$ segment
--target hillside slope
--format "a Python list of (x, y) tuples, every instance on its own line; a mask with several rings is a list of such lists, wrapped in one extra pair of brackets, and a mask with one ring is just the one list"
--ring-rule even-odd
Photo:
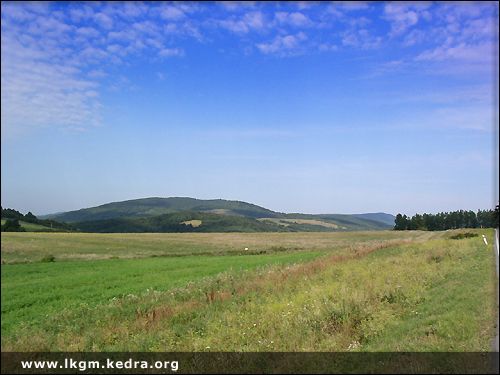
[(147, 232), (154, 233), (193, 232), (272, 232), (289, 231), (273, 223), (264, 223), (252, 218), (216, 214), (199, 212), (183, 211), (150, 217), (134, 218), (120, 218), (90, 221), (80, 222), (73, 224), (81, 231), (86, 232), (109, 233), (143, 233)]
[(100, 206), (61, 213), (46, 216), (51, 218), (66, 222), (77, 222), (123, 218), (129, 218), (148, 217), (177, 212), (188, 211), (194, 211), (256, 218), (267, 217), (275, 217), (277, 213), (259, 206), (245, 202), (224, 200), (220, 199), (208, 200), (201, 200), (193, 198), (183, 197), (178, 197), (162, 198), (154, 197), (149, 198), (130, 200), (105, 204)]
[[(217, 199), (211, 200), (204, 200), (182, 197), (160, 198), (155, 197), (110, 203), (95, 207), (45, 216), (67, 223), (71, 223), (81, 231), (92, 232), (254, 232), (258, 231), (269, 232), (370, 230), (382, 230), (392, 228), (392, 223), (388, 224), (393, 216), (385, 213), (352, 215), (332, 214), (325, 214), (317, 215), (296, 213), (290, 214), (280, 213), (246, 202)], [(192, 225), (186, 222), (194, 220), (200, 224)]]
[(392, 226), (394, 226), (395, 222), (395, 217), (394, 215), (381, 212), (377, 212), (379, 213), (369, 213), (355, 214), (351, 215), (353, 216), (374, 221), (383, 223)]

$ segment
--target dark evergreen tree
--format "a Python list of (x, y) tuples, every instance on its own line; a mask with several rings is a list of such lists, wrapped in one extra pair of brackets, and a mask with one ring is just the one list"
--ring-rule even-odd
[(400, 213), (396, 214), (394, 230), (404, 230), (408, 229), (406, 221)]
[(25, 215), (24, 216), (24, 220), (27, 222), (33, 223), (37, 223), (38, 221), (37, 217), (33, 214), (30, 212), (29, 212)]
[(395, 221), (395, 230), (443, 230), (465, 228), (491, 228), (498, 227), (499, 223), (499, 208), (498, 204), (494, 210), (478, 210), (477, 214), (473, 211), (460, 210), (451, 212), (442, 212), (435, 214), (430, 214), (424, 213), (423, 215), (417, 214), (409, 218), (405, 215), (397, 214)]
[(25, 231), (25, 229), (21, 227), (21, 226), (18, 219), (7, 219), (4, 225), (1, 226), (1, 231), (6, 232), (18, 232)]

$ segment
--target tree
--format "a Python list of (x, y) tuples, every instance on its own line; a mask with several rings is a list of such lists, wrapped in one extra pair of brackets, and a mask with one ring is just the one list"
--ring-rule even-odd
[(395, 221), (394, 230), (402, 230), (406, 229), (403, 225), (402, 216), (399, 212), (396, 216)]
[(394, 230), (405, 230), (409, 229), (408, 226), (408, 219), (406, 215), (401, 215), (399, 212), (396, 216)]
[(424, 220), (423, 216), (419, 214), (415, 214), (411, 219), (410, 224), (410, 229), (415, 230), (425, 230), (427, 229), (424, 224)]
[(22, 227), (21, 226), (18, 219), (7, 219), (4, 225), (1, 226), (1, 231), (8, 232), (21, 232), (26, 230)]
[(25, 215), (24, 216), (24, 220), (31, 223), (37, 223), (38, 221), (37, 217), (33, 214), (30, 212), (29, 212)]
[(20, 212), (9, 208), (5, 209), (2, 208), (1, 211), (1, 216), (2, 218), (11, 219), (18, 219), (18, 220), (23, 218), (23, 216)]

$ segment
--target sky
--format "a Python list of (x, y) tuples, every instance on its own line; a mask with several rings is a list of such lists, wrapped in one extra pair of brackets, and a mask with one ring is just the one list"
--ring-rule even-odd
[(59, 2), (55, 3), (1, 2), (1, 205), (38, 215), (90, 207), (114, 201), (148, 197), (187, 196), (202, 199), (226, 199), (246, 201), (280, 212), (329, 213), (388, 212), (405, 214), (494, 208), (498, 197), (498, 3), (284, 2), (163, 3), (119, 2)]

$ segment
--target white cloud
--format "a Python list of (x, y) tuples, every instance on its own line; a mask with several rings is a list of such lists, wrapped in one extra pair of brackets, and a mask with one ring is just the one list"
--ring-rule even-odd
[[(223, 28), (233, 33), (240, 43), (242, 53), (247, 54), (258, 51), (264, 54), (279, 56), (292, 56), (311, 51), (335, 51), (347, 48), (366, 49), (381, 47), (384, 40), (380, 35), (380, 22), (371, 22), (376, 13), (369, 3), (294, 3), (293, 8), (282, 4), (244, 3), (214, 5), (201, 3), (63, 3), (59, 6), (45, 3), (2, 3), (2, 69), (2, 77), (6, 77), (6, 104), (28, 99), (21, 74), (26, 74), (26, 82), (34, 82), (32, 87), (43, 87), (35, 77), (38, 73), (41, 80), (45, 71), (54, 78), (59, 73), (61, 81), (77, 85), (83, 82), (96, 84), (105, 77), (110, 80), (108, 66), (126, 61), (126, 57), (133, 55), (152, 60), (184, 55), (185, 51), (179, 42), (191, 38), (203, 43), (212, 43)], [(491, 5), (470, 5), (465, 6), (418, 3), (382, 4), (383, 13), (381, 17), (389, 22), (391, 43), (401, 42), (403, 46), (418, 48), (416, 56), (413, 48), (405, 49), (406, 56), (396, 58), (379, 68), (382, 73), (416, 69), (421, 72), (442, 71), (448, 72), (459, 69), (492, 69), (492, 43), (497, 41), (492, 30), (497, 20), (491, 11)], [(66, 90), (73, 103), (80, 99), (80, 106), (74, 104), (72, 108), (84, 108), (87, 114), (99, 107), (89, 102), (99, 103), (99, 86), (84, 89), (76, 86)], [(17, 64), (24, 68), (15, 73), (16, 80), (8, 78), (5, 74)], [(303, 33), (307, 28), (314, 28), (316, 32)], [(451, 68), (449, 62), (457, 62)], [(53, 123), (61, 123), (61, 117)]]
[(221, 20), (218, 22), (221, 27), (235, 33), (248, 33), (249, 29), (248, 25), (245, 22), (241, 20), (234, 20), (230, 19), (228, 20)]
[(274, 38), (271, 42), (267, 43), (262, 43), (255, 45), (262, 53), (267, 54), (275, 54), (284, 56), (289, 55), (293, 55), (299, 53), (299, 49), (301, 45), (301, 42), (305, 41), (307, 37), (302, 31), (294, 35), (285, 35), (283, 36), (279, 35)]
[(372, 49), (377, 48), (381, 45), (382, 41), (382, 37), (376, 36), (371, 35), (367, 29), (352, 29), (343, 33), (342, 44), (345, 46), (353, 47), (363, 49)]
[(102, 27), (106, 29), (111, 29), (113, 26), (113, 19), (109, 16), (106, 14), (101, 12), (94, 15), (94, 19), (96, 23), (97, 23)]
[(118, 31), (112, 31), (107, 34), (107, 37), (109, 41), (114, 41), (116, 40), (124, 42), (131, 42), (137, 39), (138, 39), (138, 35), (136, 31), (130, 28)]
[(144, 34), (153, 35), (158, 35), (159, 29), (158, 25), (150, 21), (144, 21), (140, 22), (136, 22), (132, 24), (132, 28)]
[(265, 19), (263, 13), (259, 11), (255, 11), (257, 12), (250, 12), (245, 14), (243, 18), (244, 21), (250, 28), (255, 29), (261, 29), (266, 26), (265, 25)]
[(310, 9), (311, 8), (321, 3), (317, 1), (297, 1), (296, 4), (297, 8), (300, 10)]
[(2, 2), (1, 5), (2, 13), (8, 17), (18, 21), (23, 21), (32, 20), (37, 16), (31, 12), (26, 11), (22, 6), (13, 2)]
[(422, 42), (426, 39), (427, 35), (428, 34), (423, 31), (424, 30), (414, 29), (405, 36), (403, 43), (403, 45), (408, 47), (411, 46), (418, 44)]
[(416, 61), (435, 61), (456, 60), (470, 62), (490, 62), (493, 52), (493, 45), (490, 43), (472, 44), (460, 43), (459, 45), (453, 46), (442, 46), (423, 52), (416, 57)]
[(391, 36), (397, 36), (402, 34), (408, 29), (418, 23), (419, 17), (417, 11), (410, 7), (403, 4), (391, 3), (385, 4), (384, 11), (385, 17), (391, 24)]
[(279, 24), (287, 24), (296, 27), (306, 27), (311, 25), (312, 21), (306, 16), (300, 12), (285, 12), (281, 11), (275, 13), (275, 18)]
[(335, 18), (340, 19), (344, 17), (345, 16), (342, 10), (343, 10), (342, 8), (337, 5), (333, 4), (330, 4), (326, 9), (326, 13), (327, 13), (334, 16)]
[(77, 8), (74, 7), (70, 8), (69, 13), (70, 17), (72, 21), (78, 23), (82, 21), (82, 20), (86, 20), (94, 17), (94, 12), (91, 7), (87, 6), (89, 5), (84, 5), (84, 6)]
[(340, 48), (338, 46), (334, 44), (323, 43), (319, 45), (318, 49), (321, 51), (326, 51), (324, 52), (331, 51), (336, 51)]
[[(85, 62), (94, 64), (99, 62), (105, 59), (109, 56), (107, 52), (104, 50), (96, 47), (90, 46), (88, 46), (79, 53), (79, 58), (85, 61)], [(113, 47), (113, 45), (109, 46), (108, 47), (108, 48)]]
[(95, 38), (99, 36), (100, 34), (97, 30), (91, 27), (81, 27), (76, 30), (76, 32), (77, 34), (87, 38)]
[(51, 56), (34, 45), (23, 45), (19, 43), (15, 36), (9, 33), (2, 33), (2, 62), (1, 83), (2, 109), (1, 113), (2, 125), (2, 133), (8, 135), (38, 127), (62, 127), (71, 128), (96, 125), (100, 123), (99, 111), (100, 105), (98, 98), (97, 83), (90, 79), (79, 78), (79, 70), (71, 66), (54, 64)]
[(251, 11), (253, 12), (248, 12), (238, 17), (232, 16), (228, 18), (218, 20), (216, 22), (219, 26), (237, 34), (245, 34), (251, 31), (261, 31), (267, 27), (267, 22), (263, 13), (259, 11)]
[(121, 45), (115, 44), (111, 44), (107, 46), (106, 49), (108, 52), (115, 53), (115, 54), (119, 52), (123, 47)]
[(128, 2), (123, 3), (121, 7), (121, 15), (126, 18), (133, 18), (145, 15), (148, 11), (148, 7), (145, 3), (139, 2), (132, 2), (126, 1)]
[(164, 57), (180, 56), (184, 56), (184, 50), (180, 48), (164, 48), (159, 51), (159, 56)]
[(227, 10), (233, 12), (238, 11), (242, 9), (252, 8), (255, 7), (255, 1), (219, 1), (217, 3)]
[(367, 2), (359, 1), (338, 1), (340, 2), (335, 2), (333, 3), (345, 10), (350, 11), (354, 11), (365, 10), (369, 8), (369, 4)]
[(106, 77), (108, 74), (105, 72), (101, 70), (97, 69), (92, 69), (94, 70), (90, 70), (87, 74), (88, 77), (92, 79), (97, 79)]
[(169, 5), (165, 6), (163, 6), (160, 11), (161, 17), (167, 20), (177, 20), (181, 19), (185, 17), (185, 13), (179, 8), (175, 6)]

